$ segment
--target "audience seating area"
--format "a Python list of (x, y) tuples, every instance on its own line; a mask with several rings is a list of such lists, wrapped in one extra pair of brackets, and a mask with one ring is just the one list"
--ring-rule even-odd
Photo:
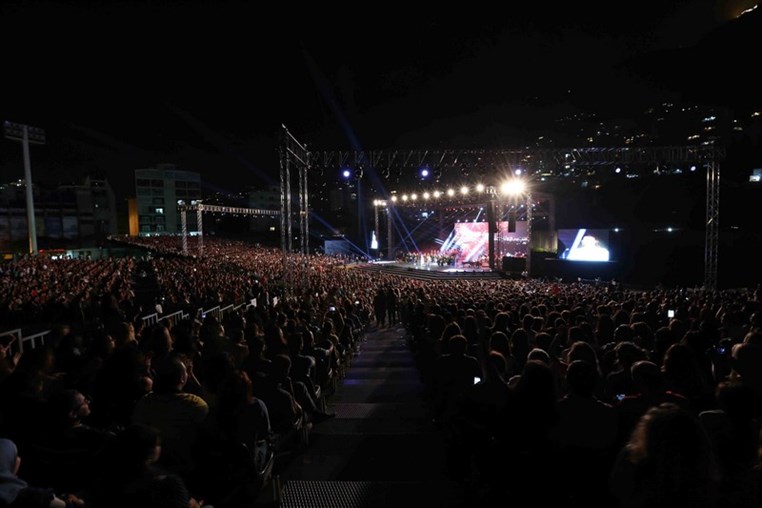
[[(354, 362), (364, 366), (359, 350), (368, 333), (401, 325), (423, 387), (422, 408), (429, 432), (442, 438), (447, 480), (459, 486), (460, 494), (452, 503), (487, 505), (525, 502), (541, 495), (545, 501), (595, 506), (758, 506), (760, 500), (759, 437), (762, 402), (762, 301), (759, 287), (721, 292), (690, 288), (631, 290), (618, 285), (494, 279), (420, 280), (351, 263), (339, 257), (292, 255), (285, 262), (279, 251), (227, 240), (205, 239), (205, 257), (181, 256), (180, 238), (123, 239), (147, 249), (145, 257), (91, 261), (33, 258), (0, 264), (0, 453), (22, 457), (18, 471), (2, 471), (0, 483), (14, 477), (14, 500), (43, 499), (42, 505), (58, 500), (73, 506), (197, 506), (200, 500), (216, 507), (250, 506), (283, 500), (274, 478), (311, 449), (311, 436), (334, 417), (331, 401)], [(356, 492), (379, 487), (358, 482)], [(392, 374), (394, 364), (373, 363)]]

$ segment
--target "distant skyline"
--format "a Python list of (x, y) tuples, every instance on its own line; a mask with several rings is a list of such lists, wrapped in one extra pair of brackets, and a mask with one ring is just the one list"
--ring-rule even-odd
[[(395, 10), (370, 14), (315, 12), (315, 7), (266, 19), (254, 5), (241, 2), (181, 3), (4, 2), (0, 8), (0, 23), (8, 50), (4, 56), (4, 95), (0, 102), (0, 119), (25, 122), (47, 129), (48, 145), (31, 149), (34, 178), (43, 181), (67, 181), (96, 170), (105, 173), (120, 195), (130, 194), (133, 171), (166, 161), (181, 169), (200, 172), (212, 190), (237, 191), (248, 184), (265, 183), (277, 172), (275, 132), (283, 122), (302, 140), (327, 149), (471, 145), (488, 147), (513, 146), (524, 130), (541, 128), (549, 113), (569, 103), (577, 107), (636, 106), (654, 96), (656, 86), (630, 74), (626, 62), (656, 51), (687, 47), (755, 2), (698, 0), (617, 4), (597, 2), (549, 8), (543, 5), (515, 5), (504, 19), (487, 10), (464, 12), (440, 11), (423, 20)], [(0, 144), (0, 181), (16, 180), (23, 174), (19, 144), (4, 140)]]

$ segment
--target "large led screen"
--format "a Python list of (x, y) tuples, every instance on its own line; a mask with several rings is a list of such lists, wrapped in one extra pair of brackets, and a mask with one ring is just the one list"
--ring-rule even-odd
[(563, 229), (558, 231), (559, 251), (559, 258), (574, 261), (593, 261), (597, 262), (606, 261), (610, 261), (609, 238), (609, 234), (608, 230), (596, 229), (583, 229)]
[[(453, 232), (443, 244), (440, 251), (444, 253), (452, 253), (460, 263), (474, 263), (484, 259), (488, 256), (489, 240), (487, 222), (464, 222), (455, 224)], [(526, 221), (516, 221), (515, 231), (509, 232), (509, 223), (504, 221), (497, 224), (498, 232), (495, 236), (497, 257), (506, 256), (526, 256), (528, 242)]]

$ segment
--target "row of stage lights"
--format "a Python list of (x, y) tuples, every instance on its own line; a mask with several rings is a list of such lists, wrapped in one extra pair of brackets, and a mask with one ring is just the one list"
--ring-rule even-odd
[[(426, 201), (433, 199), (439, 199), (445, 197), (452, 198), (457, 195), (466, 196), (473, 193), (482, 194), (486, 192), (495, 193), (495, 190), (482, 184), (478, 184), (472, 188), (464, 185), (457, 191), (452, 188), (442, 191), (424, 192), (420, 194), (415, 193), (398, 195), (392, 195), (390, 199), (392, 203), (416, 201), (420, 198)], [(500, 193), (504, 196), (517, 196), (524, 193), (527, 189), (526, 183), (520, 179), (513, 179), (503, 182), (500, 186)], [(374, 206), (386, 206), (387, 202), (383, 200), (374, 200)]]
[[(688, 168), (684, 170), (678, 167), (669, 167), (664, 163), (658, 163), (653, 173), (656, 174), (681, 174), (686, 171), (696, 172), (699, 167), (695, 164), (691, 164)], [(354, 169), (346, 167), (341, 170), (340, 175), (346, 180), (354, 179), (358, 180), (362, 178), (364, 172), (361, 167)], [(441, 169), (435, 169), (431, 170), (427, 167), (422, 167), (418, 173), (418, 178), (423, 181), (427, 181), (431, 175), (437, 182), (441, 175)], [(616, 175), (623, 174), (629, 178), (634, 178), (641, 175), (637, 172), (630, 172), (626, 166), (615, 165), (613, 171)], [(569, 174), (568, 171), (573, 169), (572, 165), (567, 163), (563, 166), (566, 172), (559, 176), (575, 176)], [(525, 173), (524, 169), (518, 168), (512, 171), (518, 177)]]

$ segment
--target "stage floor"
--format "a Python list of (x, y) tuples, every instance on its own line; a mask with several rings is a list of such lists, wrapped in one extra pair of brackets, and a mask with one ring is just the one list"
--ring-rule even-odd
[(434, 272), (451, 274), (464, 273), (490, 273), (496, 271), (487, 267), (475, 266), (439, 266), (436, 264), (430, 264), (424, 265), (413, 263), (409, 263), (390, 261), (376, 261), (369, 264), (381, 267), (410, 269), (430, 272)]

